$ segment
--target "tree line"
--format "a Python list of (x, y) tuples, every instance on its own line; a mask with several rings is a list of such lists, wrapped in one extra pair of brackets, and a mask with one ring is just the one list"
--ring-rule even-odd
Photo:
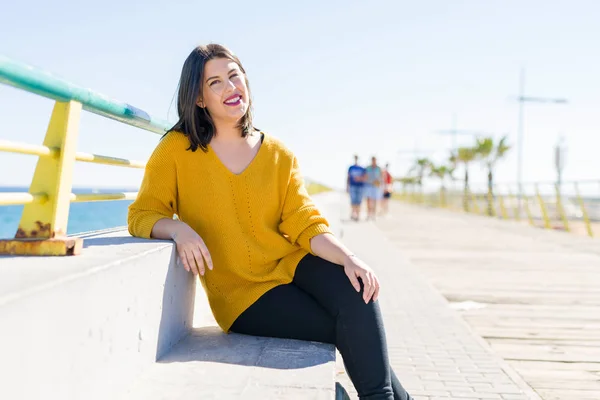
[(457, 167), (462, 166), (464, 169), (464, 188), (463, 205), (465, 211), (469, 211), (469, 169), (473, 164), (477, 164), (487, 170), (488, 197), (488, 212), (492, 212), (493, 187), (495, 169), (499, 161), (505, 158), (511, 147), (507, 142), (507, 136), (503, 136), (498, 142), (491, 137), (481, 138), (477, 138), (473, 146), (460, 147), (451, 152), (447, 160), (438, 164), (427, 158), (417, 158), (408, 172), (407, 176), (395, 179), (405, 185), (416, 185), (422, 193), (423, 182), (426, 177), (432, 177), (440, 180), (442, 194), (447, 190), (445, 186), (447, 179), (455, 180), (454, 174)]

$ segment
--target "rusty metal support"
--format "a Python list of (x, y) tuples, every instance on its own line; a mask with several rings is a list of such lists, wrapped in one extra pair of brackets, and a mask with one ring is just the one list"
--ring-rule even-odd
[(80, 253), (82, 246), (82, 239), (66, 237), (72, 185), (72, 179), (75, 160), (79, 123), (82, 105), (76, 101), (61, 102), (56, 101), (43, 145), (46, 147), (59, 149), (58, 157), (39, 157), (29, 191), (31, 193), (44, 194), (47, 200), (42, 202), (33, 202), (25, 205), (19, 226), (14, 239), (0, 241), (0, 254), (23, 255), (75, 255)]
[(83, 239), (74, 237), (68, 237), (58, 237), (50, 239), (29, 239), (25, 238), (8, 240), (0, 240), (0, 254), (13, 255), (25, 255), (48, 256), (59, 256), (80, 255), (83, 245)]

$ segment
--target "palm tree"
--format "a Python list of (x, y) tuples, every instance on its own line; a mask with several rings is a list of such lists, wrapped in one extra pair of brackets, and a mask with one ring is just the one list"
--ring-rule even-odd
[(460, 164), (464, 165), (465, 174), (464, 177), (464, 184), (463, 207), (466, 212), (470, 211), (469, 210), (469, 203), (468, 199), (469, 195), (469, 172), (468, 168), (470, 163), (476, 160), (477, 157), (476, 148), (470, 147), (459, 147), (456, 154), (452, 154), (450, 161), (455, 165)]
[[(393, 180), (402, 184), (402, 192), (403, 196), (406, 196), (408, 191), (407, 192), (407, 187), (409, 187), (411, 192), (414, 194), (415, 190), (414, 191), (414, 187), (417, 182), (417, 178), (413, 176), (406, 176), (404, 177), (397, 177)], [(411, 196), (411, 200), (415, 200)]]
[(414, 177), (419, 188), (419, 201), (422, 201), (423, 193), (423, 179), (427, 173), (431, 166), (431, 161), (427, 158), (420, 158), (415, 161), (415, 163), (409, 171), (409, 174), (415, 173)]
[(430, 167), (430, 176), (436, 177), (440, 180), (441, 184), (440, 195), (441, 206), (444, 207), (446, 202), (445, 200), (446, 196), (446, 192), (445, 181), (447, 176), (453, 178), (454, 167), (443, 165), (438, 166), (431, 164)]
[(427, 158), (420, 158), (415, 161), (415, 163), (409, 172), (416, 172), (415, 176), (417, 180), (418, 185), (422, 187), (423, 179), (431, 165), (432, 165), (431, 161)]
[(417, 180), (417, 178), (412, 176), (406, 176), (404, 177), (398, 177), (393, 180), (400, 183), (401, 183), (403, 187), (405, 187), (409, 185), (413, 185), (416, 184)]
[(496, 145), (493, 138), (489, 138), (477, 139), (477, 145), (475, 149), (478, 158), (487, 169), (488, 173), (488, 214), (493, 215), (492, 205), (493, 193), (493, 177), (494, 169), (498, 161), (505, 157), (507, 153), (511, 148), (507, 143), (507, 136), (503, 136)]

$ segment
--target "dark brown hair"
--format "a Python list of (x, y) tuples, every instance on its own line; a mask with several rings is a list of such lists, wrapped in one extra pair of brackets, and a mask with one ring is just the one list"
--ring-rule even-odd
[(212, 118), (206, 109), (197, 105), (198, 96), (202, 97), (204, 71), (206, 63), (211, 59), (222, 58), (228, 59), (236, 63), (244, 74), (248, 91), (249, 103), (247, 112), (241, 119), (238, 126), (241, 130), (242, 137), (246, 136), (253, 129), (252, 120), (252, 102), (246, 73), (239, 59), (227, 48), (218, 44), (199, 45), (192, 51), (184, 62), (178, 87), (177, 108), (179, 120), (169, 131), (179, 131), (185, 134), (190, 142), (189, 150), (196, 151), (199, 146), (204, 152), (215, 134), (215, 128)]

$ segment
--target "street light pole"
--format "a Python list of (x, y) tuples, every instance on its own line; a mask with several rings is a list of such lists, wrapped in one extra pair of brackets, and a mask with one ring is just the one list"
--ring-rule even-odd
[(525, 69), (521, 67), (519, 89), (519, 98), (518, 96), (519, 106), (518, 137), (517, 139), (518, 153), (517, 178), (518, 192), (518, 209), (520, 215), (523, 192), (523, 187), (522, 175), (523, 171), (524, 135), (524, 102), (543, 103), (565, 104), (569, 102), (563, 98), (547, 98), (527, 96), (525, 94)]
[(523, 107), (524, 105), (524, 95), (525, 75), (525, 71), (522, 67), (520, 72), (519, 93), (519, 109), (518, 132), (517, 144), (518, 148), (517, 182), (518, 188), (518, 209), (520, 215), (521, 208), (521, 204), (523, 192), (522, 183), (522, 175), (523, 153), (523, 135), (524, 113)]

